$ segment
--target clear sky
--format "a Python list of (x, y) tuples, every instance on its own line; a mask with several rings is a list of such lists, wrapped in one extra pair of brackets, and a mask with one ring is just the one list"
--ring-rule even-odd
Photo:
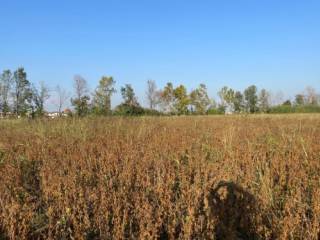
[[(20, 66), (24, 66), (31, 82), (45, 81), (52, 88), (59, 84), (72, 91), (73, 75), (79, 74), (86, 78), (92, 90), (102, 75), (111, 75), (115, 78), (118, 88), (125, 83), (131, 83), (135, 89), (140, 101), (144, 102), (144, 93), (147, 79), (154, 79), (159, 87), (163, 87), (168, 80), (176, 84), (184, 83), (188, 89), (194, 88), (200, 83), (205, 83), (208, 87), (210, 95), (214, 96), (219, 89), (225, 85), (241, 90), (251, 84), (266, 88), (275, 92), (281, 90), (288, 96), (292, 96), (309, 85), (320, 91), (320, 1), (297, 0), (218, 0), (144, 0), (83, 1), (77, 0), (0, 0), (0, 71), (7, 68), (14, 69)], [(119, 92), (113, 101), (120, 103)]]

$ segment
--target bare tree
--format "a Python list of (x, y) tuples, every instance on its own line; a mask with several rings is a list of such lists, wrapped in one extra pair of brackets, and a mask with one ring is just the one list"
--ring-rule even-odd
[(270, 101), (272, 106), (274, 106), (279, 105), (283, 103), (284, 95), (282, 91), (278, 91), (275, 93), (270, 93)]
[(306, 92), (305, 97), (306, 95), (306, 100), (307, 104), (314, 105), (316, 105), (318, 101), (318, 97), (316, 91), (313, 87), (308, 86), (305, 90)]
[(65, 89), (64, 90), (61, 86), (57, 85), (55, 91), (57, 94), (57, 102), (56, 104), (58, 108), (59, 115), (61, 116), (62, 114), (62, 110), (65, 105), (65, 104), (70, 97), (70, 93), (68, 93)]
[(147, 86), (146, 95), (148, 103), (150, 109), (155, 109), (156, 105), (158, 104), (158, 100), (159, 94), (158, 95), (156, 84), (154, 80), (148, 80), (147, 82)]
[(39, 116), (42, 116), (44, 113), (45, 103), (50, 96), (48, 87), (46, 86), (44, 82), (40, 82), (39, 88), (33, 87), (32, 95), (34, 104), (35, 112), (33, 112)]
[(0, 112), (1, 112), (5, 115), (10, 111), (9, 102), (10, 93), (12, 82), (12, 74), (10, 70), (5, 70), (0, 76)]
[(258, 101), (259, 99), (259, 108), (261, 112), (267, 112), (270, 106), (270, 94), (266, 89), (262, 89), (259, 94)]
[(87, 82), (83, 77), (79, 75), (75, 75), (74, 78), (74, 87), (75, 91), (76, 99), (80, 99), (84, 96), (88, 94), (89, 90), (88, 89)]
[(89, 89), (87, 85), (87, 81), (82, 77), (79, 75), (75, 75), (74, 80), (74, 86), (75, 94), (75, 98), (72, 98), (71, 101), (72, 104), (75, 108), (77, 115), (81, 117), (86, 115), (89, 111), (89, 102), (90, 98), (89, 93)]

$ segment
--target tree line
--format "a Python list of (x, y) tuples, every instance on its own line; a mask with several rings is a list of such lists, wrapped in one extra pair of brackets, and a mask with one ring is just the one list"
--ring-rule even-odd
[(305, 112), (320, 112), (320, 98), (315, 89), (311, 87), (307, 87), (304, 93), (296, 94), (294, 100), (283, 100), (279, 98), (277, 103), (274, 103), (270, 92), (265, 89), (260, 90), (254, 85), (249, 86), (243, 91), (238, 91), (226, 86), (222, 87), (218, 94), (219, 99), (217, 102), (212, 98), (210, 98), (205, 84), (201, 84), (196, 88), (188, 92), (187, 88), (183, 85), (174, 86), (170, 81), (162, 89), (158, 89), (155, 80), (148, 80), (146, 90), (146, 99), (149, 107), (144, 107), (140, 104), (132, 87), (130, 84), (126, 84), (119, 89), (123, 100), (121, 104), (112, 109), (111, 98), (117, 91), (115, 87), (115, 80), (110, 76), (102, 76), (98, 85), (93, 92), (90, 92), (86, 79), (79, 75), (75, 76), (73, 81), (74, 93), (71, 99), (69, 93), (64, 89), (59, 86), (50, 91), (46, 84), (42, 82), (36, 86), (28, 80), (26, 71), (22, 67), (14, 71), (8, 70), (4, 70), (0, 76), (0, 112), (2, 116), (29, 116), (34, 117), (46, 115), (45, 106), (46, 102), (49, 98), (53, 90), (55, 92), (56, 104), (58, 113), (62, 115), (63, 110), (69, 100), (74, 110), (68, 112), (80, 117), (90, 115), (186, 115), (191, 114), (200, 115), (209, 114), (244, 113), (272, 113)]

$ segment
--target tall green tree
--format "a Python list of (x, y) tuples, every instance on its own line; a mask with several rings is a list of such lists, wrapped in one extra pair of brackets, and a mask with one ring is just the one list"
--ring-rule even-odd
[(253, 113), (257, 112), (258, 110), (258, 104), (257, 87), (254, 85), (252, 85), (250, 86), (244, 90), (244, 94), (246, 103), (246, 108), (248, 112)]
[(130, 84), (127, 84), (123, 87), (121, 87), (121, 94), (125, 104), (129, 106), (138, 106), (141, 104), (139, 104), (134, 92), (134, 90)]
[(243, 95), (240, 91), (236, 91), (234, 94), (233, 101), (233, 108), (234, 112), (239, 113), (243, 112), (244, 108), (244, 99)]
[(161, 92), (160, 90), (160, 102), (162, 109), (165, 113), (172, 113), (174, 110), (174, 103), (175, 99), (174, 92), (173, 84), (170, 82), (169, 81)]
[(85, 95), (80, 98), (71, 99), (71, 102), (75, 109), (76, 115), (80, 117), (83, 117), (90, 113), (90, 109), (89, 105), (90, 97), (87, 95)]
[(209, 108), (211, 103), (211, 101), (209, 97), (207, 92), (207, 88), (205, 84), (200, 84), (199, 87), (194, 90), (190, 93), (190, 102), (192, 109), (192, 111), (196, 113), (197, 114), (205, 114)]
[(27, 74), (24, 69), (25, 68), (19, 68), (14, 72), (13, 77), (13, 99), (14, 109), (13, 107), (14, 113), (18, 116), (25, 115), (27, 112), (31, 110), (32, 98), (32, 90), (31, 85), (28, 79), (27, 78)]
[(115, 82), (113, 78), (114, 77), (111, 77), (103, 76), (99, 82), (99, 84), (94, 93), (94, 99), (93, 97), (94, 104), (94, 108), (96, 112), (96, 113), (105, 115), (111, 113), (111, 97), (116, 91), (115, 86), (114, 88)]
[(118, 105), (115, 109), (115, 114), (124, 115), (141, 115), (145, 113), (144, 109), (141, 107), (135, 95), (134, 90), (130, 84), (126, 84), (125, 86), (121, 88), (121, 93), (123, 100), (124, 100), (122, 104)]
[(74, 78), (74, 82), (75, 98), (72, 98), (71, 100), (71, 104), (74, 106), (77, 116), (82, 117), (88, 114), (90, 109), (89, 106), (90, 97), (89, 95), (89, 91), (86, 80), (82, 77), (78, 75), (77, 74)]
[(175, 88), (173, 93), (174, 93), (175, 100), (174, 107), (177, 114), (187, 114), (188, 112), (188, 107), (190, 103), (190, 101), (189, 96), (188, 96), (186, 87), (183, 85), (181, 85), (176, 88)]
[(1, 111), (4, 115), (5, 116), (10, 110), (9, 101), (11, 85), (12, 85), (12, 74), (10, 70), (4, 70), (2, 74), (0, 76), (0, 113)]
[(220, 108), (225, 110), (226, 111), (230, 112), (234, 111), (233, 107), (234, 97), (235, 92), (234, 91), (232, 88), (227, 88), (229, 87), (225, 86), (218, 92), (218, 94), (220, 98)]

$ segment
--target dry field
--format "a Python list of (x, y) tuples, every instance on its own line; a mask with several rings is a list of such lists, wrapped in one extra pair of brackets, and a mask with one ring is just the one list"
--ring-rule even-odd
[(320, 115), (294, 115), (264, 116), (177, 117), (68, 119), (49, 121), (34, 121), (22, 120), (0, 121), (0, 239), (279, 239), (320, 239)]

